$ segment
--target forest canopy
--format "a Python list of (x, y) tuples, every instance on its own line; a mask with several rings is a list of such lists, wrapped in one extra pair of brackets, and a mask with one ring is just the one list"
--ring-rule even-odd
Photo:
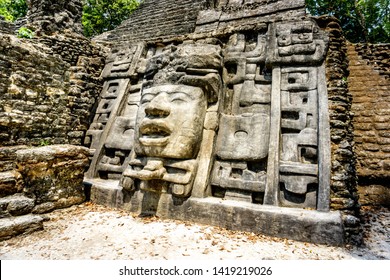
[[(334, 16), (340, 20), (346, 39), (352, 42), (390, 43), (390, 0), (306, 0), (307, 11), (314, 16), (325, 15), (330, 15)], [(140, 0), (83, 0), (83, 15), (82, 20), (85, 35), (89, 37), (97, 35), (115, 28), (133, 12), (139, 5)], [(27, 11), (27, 7), (26, 0), (0, 0), (0, 13), (7, 21), (13, 21), (26, 15)]]
[(307, 9), (311, 14), (316, 16), (323, 15), (330, 15), (334, 16), (340, 20), (346, 39), (355, 43), (359, 42), (382, 43), (390, 43), (390, 0), (306, 0)]
[(84, 32), (87, 37), (94, 36), (113, 29), (119, 25), (123, 20), (127, 19), (132, 12), (138, 7), (140, 1), (134, 0), (83, 0), (83, 10), (82, 23), (84, 28)]
[(26, 0), (0, 0), (0, 15), (4, 17), (6, 21), (14, 21), (21, 17), (25, 16), (27, 13), (27, 5)]

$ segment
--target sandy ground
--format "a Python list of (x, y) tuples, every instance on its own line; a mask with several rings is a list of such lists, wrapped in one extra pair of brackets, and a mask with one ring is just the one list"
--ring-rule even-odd
[(363, 259), (370, 260), (390, 260), (390, 210), (386, 208), (373, 208), (363, 207), (362, 211), (365, 222), (364, 227), (364, 246), (358, 247), (351, 246), (339, 247), (312, 244), (248, 233), (228, 231), (220, 228), (182, 222), (161, 220), (155, 217), (143, 218), (134, 216), (126, 212), (110, 209), (90, 203), (80, 205), (46, 214), (49, 219), (44, 225), (44, 230), (27, 235), (18, 236), (0, 243), (0, 260), (171, 260), (175, 259), (210, 260), (332, 260), (346, 259), (351, 260)]

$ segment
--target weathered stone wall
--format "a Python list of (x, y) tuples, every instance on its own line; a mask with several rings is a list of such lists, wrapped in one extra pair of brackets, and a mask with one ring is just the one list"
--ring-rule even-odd
[(376, 47), (369, 45), (349, 45), (350, 71), (350, 76), (348, 80), (350, 90), (353, 96), (353, 106), (355, 133), (356, 151), (358, 159), (358, 164), (357, 168), (359, 177), (378, 178), (389, 178), (390, 174), (390, 91), (389, 67), (390, 45), (380, 45)]
[(23, 183), (21, 175), (17, 170), (16, 161), (16, 151), (27, 148), (27, 146), (13, 146), (11, 147), (0, 147), (0, 198), (17, 193), (21, 193), (23, 189)]
[[(54, 1), (50, 0), (40, 1), (32, 0), (28, 2), (29, 8), (26, 26), (34, 30), (35, 34), (33, 39), (25, 40), (10, 35), (0, 34), (0, 67), (1, 71), (0, 82), (0, 145), (8, 146), (22, 144), (34, 145), (63, 144), (67, 143), (81, 145), (86, 131), (89, 126), (92, 111), (102, 87), (100, 75), (104, 65), (104, 54), (100, 48), (81, 35), (81, 24), (82, 6), (80, 0), (62, 1)], [(15, 28), (21, 24), (15, 23)]]
[(82, 140), (90, 124), (94, 107), (98, 99), (100, 91), (102, 90), (102, 80), (100, 76), (102, 70), (105, 62), (104, 53), (96, 44), (92, 44), (91, 41), (80, 35), (72, 34), (72, 36), (67, 35), (43, 36), (38, 39), (39, 42), (48, 45), (53, 53), (61, 56), (62, 60), (69, 64), (69, 82), (67, 107), (70, 111), (70, 123), (69, 130), (67, 134), (68, 138), (68, 143), (78, 145), (83, 144)]
[(0, 119), (1, 133), (0, 140), (3, 145), (29, 144), (38, 145), (46, 141), (61, 142), (65, 142), (66, 132), (60, 132), (68, 129), (66, 127), (69, 117), (69, 112), (66, 107), (67, 103), (65, 92), (67, 91), (69, 82), (68, 66), (61, 60), (59, 56), (54, 56), (48, 48), (43, 45), (33, 45), (27, 41), (18, 39), (14, 36), (0, 35), (1, 53), (1, 98)]
[(5, 146), (24, 144), (32, 145), (69, 143), (74, 144), (81, 144), (83, 137), (88, 125), (91, 112), (101, 87), (99, 77), (104, 61), (102, 53), (87, 40), (81, 37), (47, 36), (32, 40), (18, 39), (13, 35), (0, 35), (0, 67), (1, 71), (0, 82), (0, 144)]
[(390, 79), (390, 44), (364, 44), (360, 43), (358, 44), (354, 44), (355, 49), (361, 58), (376, 71), (382, 76), (386, 79)]
[(360, 231), (358, 199), (356, 184), (356, 169), (355, 171), (356, 158), (353, 151), (354, 140), (351, 108), (352, 102), (352, 96), (348, 89), (347, 78), (349, 74), (348, 69), (347, 44), (342, 31), (339, 21), (335, 18), (326, 16), (317, 18), (320, 27), (325, 29), (328, 33), (330, 38), (328, 55), (326, 61), (326, 71), (328, 91), (332, 149), (331, 155), (332, 159), (331, 194), (331, 208), (335, 210), (339, 210), (343, 211), (347, 238), (351, 238), (358, 241), (360, 238)]
[(0, 17), (0, 33), (9, 34), (15, 34), (19, 28), (26, 24), (27, 20), (25, 17), (19, 19), (14, 22), (11, 22), (5, 21), (3, 17), (1, 15)]
[(180, 35), (188, 34), (193, 32), (195, 28), (195, 24), (199, 10), (207, 6), (210, 0), (187, 0), (181, 1), (159, 0), (145, 0), (140, 5), (137, 10), (133, 13), (129, 19), (125, 21), (117, 28), (113, 31), (110, 31), (96, 37), (95, 40), (100, 41), (104, 41), (108, 43), (122, 41), (134, 41), (153, 40), (165, 38), (171, 38)]
[(353, 123), (354, 123), (355, 152), (357, 157), (357, 174), (359, 178), (359, 192), (361, 204), (375, 204), (390, 205), (390, 90), (390, 44), (384, 44), (374, 45), (368, 44), (348, 44), (348, 55), (350, 62), (349, 70), (350, 74), (348, 79), (349, 89), (353, 97), (353, 105), (351, 109), (354, 115)]
[(33, 213), (44, 213), (56, 209), (67, 207), (84, 202), (86, 197), (84, 192), (83, 183), (84, 173), (88, 164), (88, 157), (89, 153), (88, 149), (80, 146), (66, 145), (53, 145), (49, 146), (20, 150), (16, 152), (17, 169), (20, 173), (23, 179), (23, 186), (24, 184), (23, 194), (28, 197), (34, 200), (34, 204)]
[(0, 31), (1, 33), (12, 34), (14, 31), (14, 24), (10, 22), (5, 21), (5, 20), (0, 14)]
[(0, 240), (6, 239), (18, 234), (31, 232), (43, 228), (43, 224), (44, 218), (38, 215), (57, 209), (67, 207), (84, 202), (86, 197), (83, 187), (83, 181), (84, 173), (88, 165), (88, 160), (89, 150), (83, 147), (68, 145), (53, 145), (44, 147), (30, 148), (23, 146), (4, 147), (0, 148)]
[[(100, 75), (105, 62), (103, 50), (81, 35), (81, 2), (77, 0), (65, 1), (38, 1), (30, 0), (27, 26), (35, 31), (34, 39), (20, 39), (15, 36), (16, 31), (25, 20), (1, 28), (0, 39), (0, 192), (0, 240), (12, 237), (17, 234), (28, 232), (43, 228), (43, 219), (38, 214), (80, 203), (86, 200), (83, 184), (84, 173), (89, 163), (89, 150), (81, 146), (102, 87)], [(51, 144), (75, 144), (79, 146), (65, 145), (48, 145)], [(42, 145), (46, 147), (30, 148)]]
[(29, 8), (27, 16), (28, 22), (28, 27), (34, 30), (38, 35), (45, 34), (51, 34), (58, 31), (70, 31), (82, 34), (81, 16), (82, 18), (82, 5), (81, 0), (28, 0), (28, 8)]

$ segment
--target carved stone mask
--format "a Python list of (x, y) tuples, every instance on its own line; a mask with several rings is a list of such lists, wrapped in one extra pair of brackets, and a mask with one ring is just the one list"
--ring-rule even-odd
[(135, 132), (135, 152), (139, 155), (151, 157), (155, 157), (179, 159), (190, 159), (196, 157), (202, 137), (202, 133), (203, 125), (207, 104), (206, 96), (201, 88), (184, 85), (161, 85), (144, 90), (142, 94), (141, 103), (138, 111)]

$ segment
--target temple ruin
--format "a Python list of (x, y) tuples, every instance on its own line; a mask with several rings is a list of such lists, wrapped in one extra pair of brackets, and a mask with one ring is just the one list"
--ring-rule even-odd
[[(305, 0), (229, 0), (161, 1), (145, 0), (133, 14), (117, 28), (89, 40), (80, 35), (80, 16), (70, 8), (78, 7), (79, 1), (71, 0), (77, 4), (63, 3), (44, 16), (32, 0), (26, 24), (40, 33), (28, 43), (12, 37), (12, 26), (3, 27), (0, 37), (2, 75), (0, 79), (2, 104), (0, 108), (0, 145), (0, 161), (9, 163), (1, 171), (8, 174), (10, 185), (25, 185), (10, 192), (1, 192), (3, 197), (24, 193), (31, 201), (30, 211), (40, 213), (89, 199), (94, 202), (140, 214), (188, 221), (310, 242), (339, 245), (360, 240), (358, 176), (365, 182), (375, 174), (380, 182), (389, 178), (389, 126), (383, 123), (389, 118), (389, 78), (388, 65), (383, 67), (376, 81), (382, 81), (383, 103), (378, 107), (383, 125), (374, 124), (381, 134), (383, 145), (379, 149), (377, 166), (383, 171), (370, 173), (370, 167), (364, 164), (359, 137), (371, 129), (353, 123), (354, 108), (360, 105), (353, 102), (353, 80), (348, 84), (346, 79), (356, 73), (349, 69), (347, 49), (353, 51), (344, 38), (337, 19), (325, 16), (315, 18), (305, 13)], [(79, 187), (83, 184), (84, 193), (66, 190), (66, 197), (37, 195), (37, 173), (28, 173), (37, 154), (44, 153), (43, 162), (63, 157), (71, 173), (76, 167)], [(15, 63), (18, 59), (26, 62), (36, 77), (32, 85)], [(53, 144), (58, 154), (53, 156), (47, 151), (50, 145), (33, 152), (26, 145), (38, 146), (43, 141)], [(61, 181), (57, 172), (46, 172), (45, 178), (52, 176), (51, 182)], [(388, 195), (388, 185), (383, 184), (378, 188), (383, 194)], [(62, 144), (68, 144), (69, 154), (64, 157)], [(21, 49), (16, 55), (6, 45)], [(12, 215), (5, 206), (4, 219)], [(29, 65), (34, 59), (45, 64)], [(13, 154), (18, 167), (11, 164)], [(28, 53), (23, 60), (18, 53)], [(386, 44), (384, 53), (390, 53)]]

